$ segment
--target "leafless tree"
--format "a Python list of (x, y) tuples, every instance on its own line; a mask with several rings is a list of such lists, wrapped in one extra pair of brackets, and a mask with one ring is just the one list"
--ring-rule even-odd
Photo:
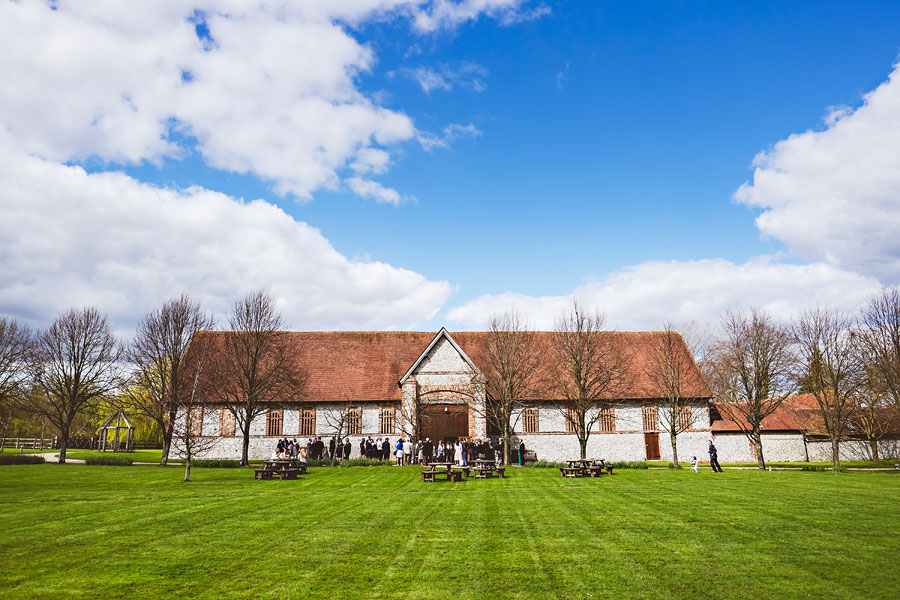
[(780, 406), (786, 398), (796, 391), (796, 357), (793, 351), (793, 339), (790, 329), (755, 307), (748, 312), (728, 312), (722, 320), (722, 337), (712, 348), (708, 363), (709, 381), (725, 417), (735, 422), (754, 447), (760, 470), (765, 468), (761, 431), (761, 423)]
[[(345, 394), (340, 404), (325, 407), (319, 413), (321, 415), (327, 429), (337, 442), (341, 442), (343, 438), (349, 435), (351, 414), (354, 406), (349, 395)], [(339, 462), (336, 451), (331, 455), (332, 467)]]
[(556, 363), (553, 376), (562, 399), (560, 410), (566, 421), (578, 437), (581, 458), (586, 458), (587, 444), (592, 428), (599, 418), (598, 405), (616, 403), (616, 391), (627, 382), (630, 360), (621, 336), (614, 332), (604, 330), (604, 316), (598, 312), (590, 312), (577, 301), (557, 320), (552, 343), (552, 351)]
[(647, 376), (661, 401), (659, 419), (663, 428), (669, 433), (673, 456), (673, 463), (677, 468), (681, 468), (678, 458), (677, 447), (677, 435), (693, 427), (692, 407), (696, 398), (692, 393), (700, 383), (697, 379), (698, 369), (683, 339), (671, 323), (667, 323), (660, 334), (652, 337), (646, 371)]
[(203, 404), (202, 399), (209, 394), (203, 387), (211, 385), (211, 379), (208, 372), (210, 365), (210, 347), (212, 340), (207, 336), (198, 336), (193, 341), (189, 355), (183, 356), (179, 366), (178, 392), (172, 396), (176, 399), (171, 405), (176, 412), (172, 419), (171, 444), (178, 456), (185, 460), (185, 482), (190, 482), (191, 468), (193, 459), (214, 446), (217, 441), (216, 437), (203, 435)]
[(794, 325), (794, 334), (803, 375), (803, 386), (813, 394), (819, 407), (826, 431), (832, 446), (832, 460), (836, 471), (840, 465), (840, 443), (846, 426), (853, 412), (853, 398), (860, 394), (865, 381), (865, 364), (862, 359), (860, 335), (853, 328), (853, 319), (834, 310), (818, 308), (804, 312)]
[(871, 375), (879, 380), (878, 386), (887, 396), (898, 412), (900, 412), (900, 287), (884, 288), (880, 293), (872, 296), (862, 311), (860, 323), (861, 342), (866, 355), (866, 360), (871, 369)]
[(169, 454), (175, 425), (176, 410), (186, 404), (195, 387), (185, 370), (189, 362), (186, 358), (189, 346), (196, 332), (213, 328), (214, 318), (196, 302), (183, 294), (166, 302), (161, 307), (145, 315), (138, 325), (135, 337), (127, 349), (127, 357), (133, 368), (129, 386), (124, 387), (123, 395), (129, 406), (152, 420), (163, 434), (163, 451), (160, 465), (166, 466)]
[[(887, 434), (890, 428), (891, 419), (888, 413), (891, 409), (888, 395), (885, 391), (882, 377), (871, 364), (867, 364), (864, 376), (864, 381), (859, 392), (851, 398), (852, 406), (851, 422), (865, 438), (869, 446), (869, 454), (873, 461), (879, 461), (878, 441)], [(864, 361), (872, 356), (864, 353)]]
[(275, 297), (266, 292), (257, 290), (236, 301), (228, 319), (232, 331), (226, 332), (220, 360), (216, 368), (216, 394), (235, 419), (236, 424), (243, 436), (241, 464), (246, 466), (248, 459), (250, 428), (252, 421), (272, 407), (277, 407), (285, 403), (299, 401), (302, 396), (306, 380), (305, 374), (297, 365), (289, 347), (287, 334), (283, 330), (283, 317), (276, 307)]
[(31, 340), (31, 333), (28, 327), (20, 324), (16, 320), (0, 315), (0, 405), (7, 405), (13, 398), (21, 392), (21, 385), (26, 375), (26, 360)]
[(57, 429), (59, 437), (59, 463), (64, 463), (72, 424), (78, 415), (86, 412), (99, 401), (110, 396), (119, 384), (119, 364), (121, 349), (110, 328), (107, 317), (93, 308), (73, 309), (63, 313), (46, 329), (38, 332), (28, 358), (28, 371), (35, 393), (25, 396), (28, 410), (45, 418)]
[(487, 397), (483, 408), (487, 421), (501, 432), (503, 442), (504, 462), (508, 465), (511, 442), (516, 423), (524, 410), (533, 402), (541, 361), (540, 351), (536, 343), (536, 337), (518, 313), (511, 311), (491, 316), (488, 326), (488, 337), (483, 363), (482, 374)]

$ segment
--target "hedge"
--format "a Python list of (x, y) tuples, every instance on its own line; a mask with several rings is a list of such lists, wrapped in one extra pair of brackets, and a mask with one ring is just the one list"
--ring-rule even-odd
[(191, 461), (191, 466), (199, 468), (235, 468), (240, 467), (240, 461), (236, 460), (220, 459), (196, 459)]
[(93, 456), (85, 458), (85, 464), (88, 465), (117, 466), (131, 466), (133, 463), (133, 459), (128, 457), (118, 456)]
[(0, 465), (32, 464), (42, 464), (46, 462), (43, 456), (30, 454), (8, 454), (4, 453), (0, 455)]

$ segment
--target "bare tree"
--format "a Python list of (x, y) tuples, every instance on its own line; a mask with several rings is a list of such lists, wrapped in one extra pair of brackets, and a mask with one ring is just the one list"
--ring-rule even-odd
[(21, 392), (21, 386), (26, 374), (26, 360), (31, 340), (31, 333), (28, 327), (20, 324), (16, 320), (0, 315), (0, 404), (7, 405), (13, 398)]
[(25, 396), (28, 410), (45, 418), (57, 429), (59, 437), (59, 463), (64, 463), (72, 424), (78, 415), (86, 412), (95, 404), (113, 393), (119, 382), (119, 362), (122, 350), (114, 337), (106, 317), (93, 308), (73, 309), (63, 313), (46, 329), (38, 332), (28, 360), (29, 379), (36, 393)]
[(826, 431), (832, 446), (832, 460), (836, 471), (840, 466), (840, 442), (844, 434), (844, 430), (853, 412), (853, 398), (861, 392), (865, 379), (865, 366), (861, 353), (860, 335), (853, 328), (853, 321), (847, 316), (834, 310), (817, 309), (803, 312), (794, 326), (794, 334), (803, 373), (803, 386), (813, 394), (819, 407)]
[(598, 405), (616, 403), (616, 392), (627, 380), (630, 358), (625, 349), (621, 336), (614, 332), (604, 330), (604, 316), (598, 312), (588, 312), (576, 299), (572, 307), (557, 320), (552, 343), (552, 352), (556, 361), (555, 377), (556, 386), (562, 398), (560, 409), (565, 420), (578, 437), (581, 458), (586, 458), (587, 444), (592, 428), (599, 418)]
[[(329, 406), (320, 411), (326, 426), (336, 440), (336, 448), (338, 447), (337, 443), (341, 442), (349, 433), (349, 427), (351, 416), (351, 411), (354, 407), (348, 394), (344, 394), (341, 403), (335, 406)], [(332, 454), (331, 460), (332, 466), (338, 463), (337, 450)]]
[(713, 346), (708, 363), (709, 381), (725, 417), (735, 422), (754, 447), (760, 470), (765, 468), (761, 431), (762, 421), (774, 412), (796, 389), (796, 357), (793, 351), (793, 338), (788, 327), (779, 323), (766, 313), (754, 308), (748, 312), (728, 312), (722, 320), (722, 338)]
[(228, 320), (232, 331), (226, 332), (221, 357), (216, 369), (216, 393), (234, 419), (243, 436), (241, 464), (247, 465), (251, 422), (270, 408), (300, 400), (307, 378), (296, 363), (288, 345), (288, 337), (283, 331), (283, 317), (276, 307), (275, 298), (267, 292), (255, 291), (235, 302)]
[(208, 395), (204, 387), (212, 384), (208, 371), (210, 360), (210, 351), (211, 339), (207, 336), (197, 336), (192, 343), (190, 354), (182, 357), (179, 367), (180, 379), (177, 392), (173, 394), (174, 402), (169, 404), (175, 409), (175, 415), (172, 419), (173, 425), (171, 432), (171, 447), (175, 449), (177, 455), (185, 460), (185, 483), (190, 481), (191, 468), (193, 459), (216, 445), (217, 437), (203, 437), (203, 404), (201, 399)]
[(660, 334), (652, 337), (646, 371), (647, 376), (661, 401), (659, 417), (662, 427), (669, 433), (672, 449), (673, 463), (677, 468), (681, 468), (678, 458), (677, 447), (677, 435), (693, 427), (692, 407), (696, 397), (690, 394), (698, 387), (697, 375), (698, 370), (693, 358), (680, 334), (671, 323), (667, 323)]
[[(883, 379), (871, 365), (867, 365), (862, 386), (858, 393), (851, 398), (852, 406), (851, 422), (861, 432), (869, 446), (870, 457), (874, 461), (879, 461), (878, 441), (889, 432), (890, 426), (888, 394), (884, 391)], [(870, 355), (866, 354), (864, 359), (870, 358)]]
[(900, 287), (884, 288), (880, 293), (873, 295), (863, 309), (860, 321), (861, 341), (866, 354), (866, 358), (871, 370), (871, 375), (879, 380), (878, 385), (889, 398), (896, 409), (900, 412)]
[(163, 450), (160, 464), (166, 466), (173, 437), (177, 409), (185, 405), (194, 388), (191, 378), (186, 372), (188, 348), (196, 332), (213, 328), (214, 318), (196, 302), (183, 294), (166, 302), (158, 309), (146, 314), (138, 325), (135, 337), (127, 350), (127, 357), (133, 368), (130, 384), (122, 392), (129, 406), (153, 421), (163, 434)]
[(483, 407), (487, 421), (500, 431), (503, 441), (504, 462), (509, 465), (509, 452), (515, 426), (523, 411), (533, 402), (541, 360), (540, 351), (536, 343), (536, 336), (528, 327), (518, 313), (510, 311), (490, 316), (488, 336), (482, 370), (487, 398)]
[(23, 392), (22, 385), (26, 376), (26, 365), (28, 352), (32, 339), (30, 330), (13, 319), (0, 315), (0, 451), (2, 451), (6, 432), (13, 415), (13, 401), (20, 398)]

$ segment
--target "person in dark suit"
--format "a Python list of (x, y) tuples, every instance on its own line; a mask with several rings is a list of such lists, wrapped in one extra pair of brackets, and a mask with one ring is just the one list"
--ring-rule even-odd
[(349, 460), (352, 448), (352, 445), (349, 439), (349, 437), (345, 437), (344, 444), (344, 454), (343, 458), (346, 460)]
[(709, 444), (708, 451), (710, 458), (710, 465), (714, 472), (723, 472), (721, 467), (717, 459), (717, 450), (714, 445), (712, 440), (709, 440)]
[(524, 456), (526, 451), (524, 441), (520, 441), (520, 443), (518, 449), (519, 466), (523, 466)]
[(391, 446), (389, 438), (385, 437), (382, 443), (382, 452), (383, 460), (390, 461), (391, 453)]

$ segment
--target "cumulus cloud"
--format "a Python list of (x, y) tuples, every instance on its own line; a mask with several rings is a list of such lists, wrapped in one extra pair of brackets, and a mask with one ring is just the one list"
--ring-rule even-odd
[[(378, 18), (406, 19), (422, 32), (451, 27), (484, 14), (510, 18), (519, 9), (519, 1), (329, 0), (246, 2), (210, 0), (128, 3), (127, 11), (115, 0), (83, 2), (23, 0), (3, 3), (0, 21), (0, 71), (11, 85), (0, 86), (0, 127), (14, 136), (22, 150), (47, 159), (73, 163), (95, 158), (109, 164), (131, 164), (179, 157), (194, 148), (212, 168), (253, 175), (272, 183), (277, 193), (307, 199), (318, 189), (339, 189), (343, 170), (349, 167), (358, 175), (383, 172), (393, 147), (417, 137), (411, 117), (387, 108), (359, 90), (357, 78), (371, 70), (376, 60), (371, 48), (357, 41), (343, 24)], [(434, 85), (481, 87), (480, 67), (463, 65), (437, 74), (445, 80)]]
[(483, 92), (487, 87), (483, 80), (488, 74), (488, 70), (473, 62), (463, 62), (454, 66), (444, 62), (436, 67), (424, 66), (412, 68), (403, 68), (390, 72), (389, 75), (403, 77), (418, 83), (424, 92), (429, 95), (433, 90), (450, 91), (455, 88), (468, 89), (477, 92)]
[(370, 198), (374, 199), (378, 202), (392, 204), (397, 206), (409, 200), (408, 198), (401, 196), (399, 192), (394, 189), (385, 187), (377, 182), (357, 177), (352, 177), (347, 179), (347, 184), (354, 193), (361, 197)]
[(755, 306), (786, 319), (796, 315), (797, 310), (819, 304), (854, 310), (879, 287), (879, 282), (873, 278), (840, 270), (824, 263), (796, 265), (773, 262), (765, 257), (739, 265), (721, 258), (694, 261), (648, 262), (619, 270), (602, 280), (586, 282), (567, 295), (535, 297), (512, 293), (483, 295), (448, 312), (448, 319), (464, 327), (480, 329), (484, 327), (491, 314), (515, 308), (539, 328), (552, 328), (557, 317), (571, 306), (573, 298), (605, 312), (610, 324), (622, 329), (653, 329), (668, 321), (708, 323), (717, 321), (726, 310)]
[(273, 204), (260, 200), (247, 202), (200, 187), (180, 190), (150, 186), (120, 173), (87, 173), (79, 166), (67, 166), (17, 152), (0, 149), (0, 179), (4, 184), (4, 196), (0, 206), (0, 308), (41, 326), (67, 306), (93, 304), (108, 312), (119, 328), (127, 333), (137, 317), (167, 298), (186, 290), (222, 317), (233, 299), (253, 289), (267, 288), (277, 296), (292, 328), (308, 329), (382, 329), (411, 328), (433, 317), (452, 292), (448, 282), (429, 280), (417, 273), (380, 262), (350, 260), (335, 250), (317, 229), (294, 219)]
[(825, 129), (792, 135), (755, 157), (753, 179), (739, 188), (735, 195), (736, 201), (763, 209), (756, 222), (761, 232), (781, 241), (799, 257), (808, 260), (823, 260), (836, 267), (877, 277), (889, 284), (900, 282), (900, 133), (900, 67), (898, 63), (885, 82), (864, 97), (861, 106), (855, 109), (844, 108), (834, 109), (825, 117)]

